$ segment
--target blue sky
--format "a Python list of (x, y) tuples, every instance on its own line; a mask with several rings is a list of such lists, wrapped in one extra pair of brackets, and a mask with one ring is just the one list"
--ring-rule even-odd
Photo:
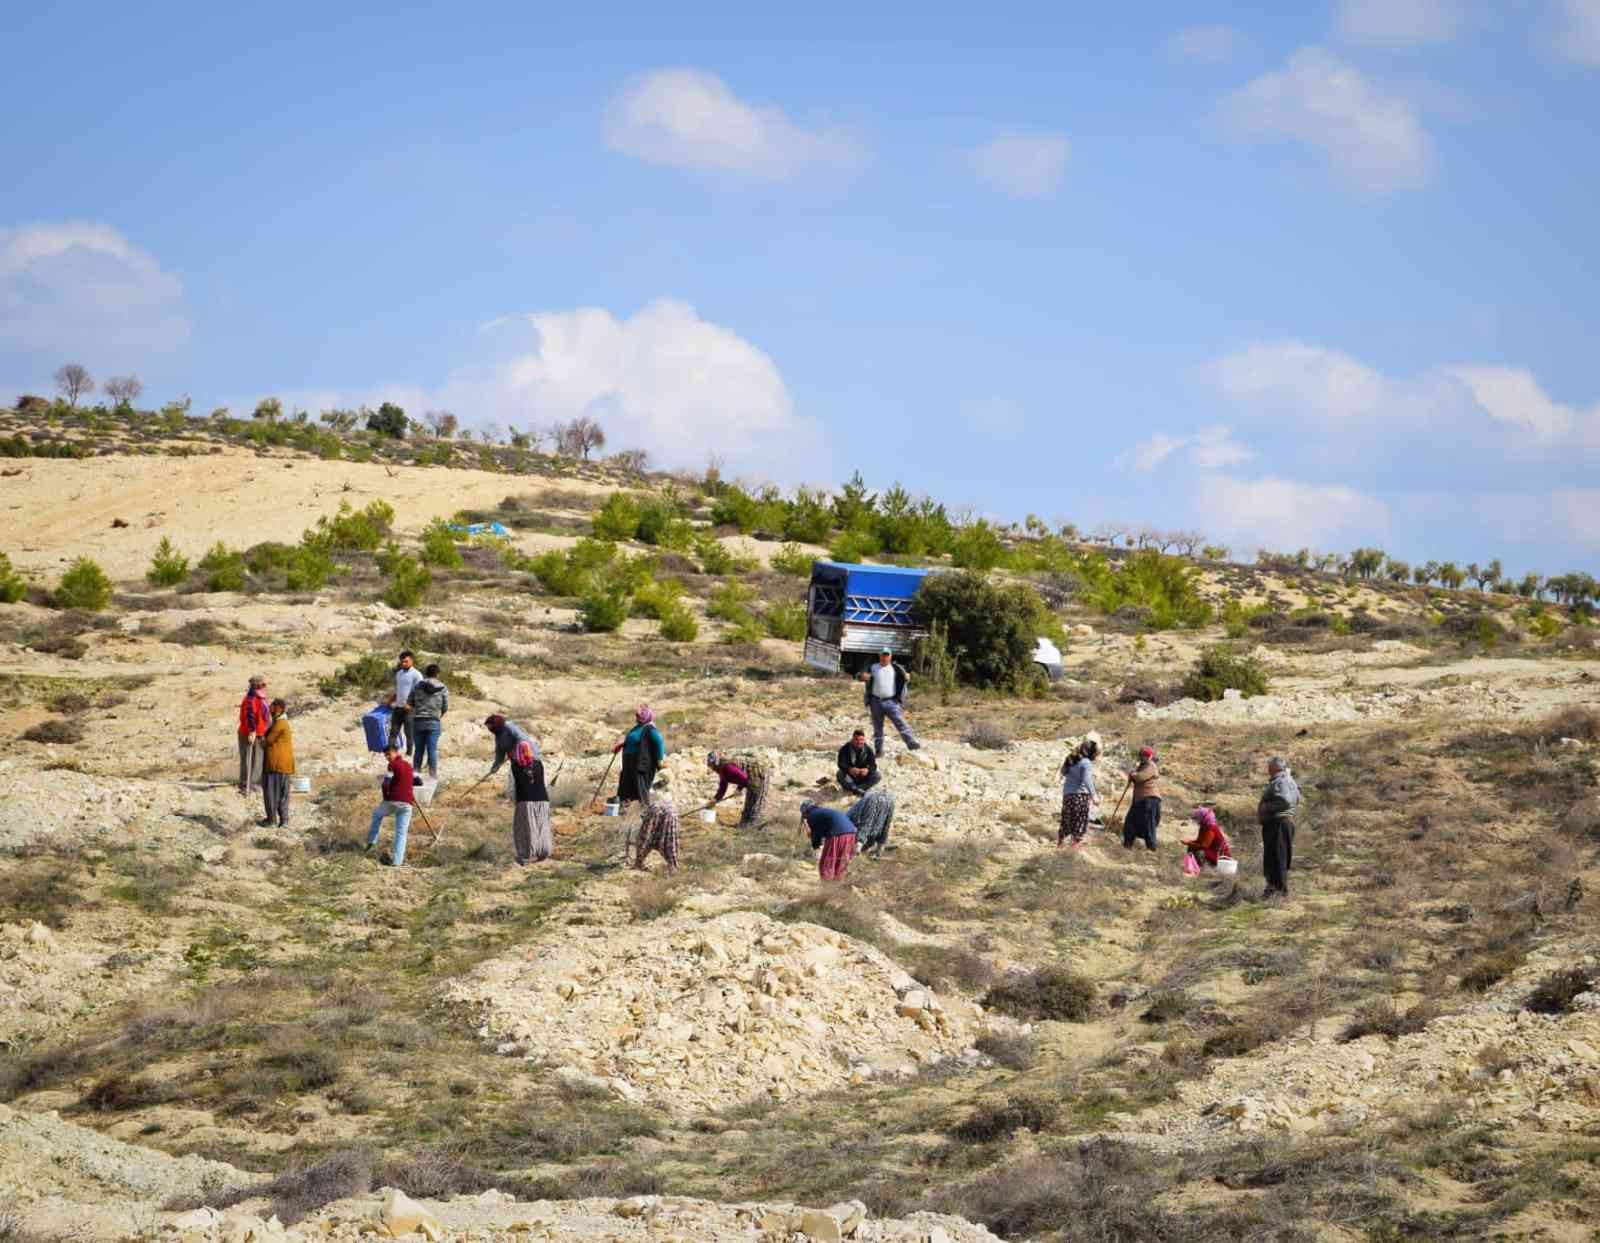
[(74, 5), (0, 16), (12, 100), (0, 127), (0, 392), (45, 391), (61, 361), (143, 376), (149, 397), (246, 410), (265, 394), (311, 409), (395, 397), (412, 413), (449, 407), (467, 423), (526, 426), (596, 412), (617, 448), (644, 446), (664, 465), (702, 466), (711, 451), (754, 480), (834, 482), (854, 469), (989, 514), (1198, 528), (1237, 548), (1379, 544), (1402, 557), (1488, 559), (1553, 573), (1600, 561), (1600, 245), (1600, 0), (1335, 0), (1322, 4), (895, 6), (703, 7), (690, 15), (642, 5), (544, 13), (524, 4), (368, 8)]

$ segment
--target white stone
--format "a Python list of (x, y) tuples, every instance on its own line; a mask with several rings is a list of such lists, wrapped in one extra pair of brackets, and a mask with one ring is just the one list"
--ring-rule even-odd
[(812, 1243), (841, 1243), (844, 1236), (841, 1220), (831, 1212), (820, 1210), (805, 1210), (799, 1215), (798, 1228)]
[(391, 1188), (385, 1197), (380, 1214), (380, 1220), (392, 1236), (396, 1237), (410, 1232), (431, 1230), (436, 1233), (428, 1237), (442, 1237), (442, 1227), (430, 1212), (399, 1189)]

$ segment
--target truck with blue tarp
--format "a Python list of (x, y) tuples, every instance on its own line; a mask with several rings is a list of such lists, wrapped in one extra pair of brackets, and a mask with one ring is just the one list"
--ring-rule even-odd
[[(914, 599), (923, 580), (936, 569), (825, 561), (815, 561), (812, 568), (807, 605), (807, 626), (803, 659), (810, 666), (830, 672), (856, 672), (870, 664), (885, 648), (900, 656), (909, 656), (928, 629), (915, 614)], [(1061, 675), (1061, 653), (1048, 639), (1039, 638), (1033, 659), (1052, 680)]]

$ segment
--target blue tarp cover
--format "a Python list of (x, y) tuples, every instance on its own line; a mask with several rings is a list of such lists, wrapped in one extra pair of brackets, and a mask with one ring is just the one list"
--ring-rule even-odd
[(497, 521), (486, 523), (461, 524), (457, 523), (448, 524), (448, 529), (459, 532), (464, 532), (469, 535), (478, 535), (491, 534), (504, 537), (508, 537), (512, 534), (507, 528)]
[(914, 625), (909, 608), (909, 602), (922, 581), (931, 571), (925, 568), (828, 562), (816, 562), (813, 568), (814, 577), (822, 571), (828, 579), (844, 578), (842, 616), (845, 621), (903, 626)]

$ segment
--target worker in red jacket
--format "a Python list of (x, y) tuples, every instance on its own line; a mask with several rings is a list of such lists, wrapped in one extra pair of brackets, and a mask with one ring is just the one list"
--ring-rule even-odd
[(261, 785), (264, 759), (264, 739), (271, 722), (270, 704), (265, 694), (267, 679), (261, 675), (253, 675), (249, 680), (247, 691), (240, 704), (238, 728), (238, 746), (239, 764), (238, 793), (242, 796), (252, 796)]
[(372, 813), (365, 849), (369, 852), (377, 845), (383, 820), (392, 814), (395, 821), (395, 836), (393, 852), (389, 861), (393, 867), (403, 867), (408, 833), (414, 802), (414, 771), (403, 750), (400, 735), (396, 733), (390, 737), (386, 750), (388, 773), (382, 780), (382, 800)]

